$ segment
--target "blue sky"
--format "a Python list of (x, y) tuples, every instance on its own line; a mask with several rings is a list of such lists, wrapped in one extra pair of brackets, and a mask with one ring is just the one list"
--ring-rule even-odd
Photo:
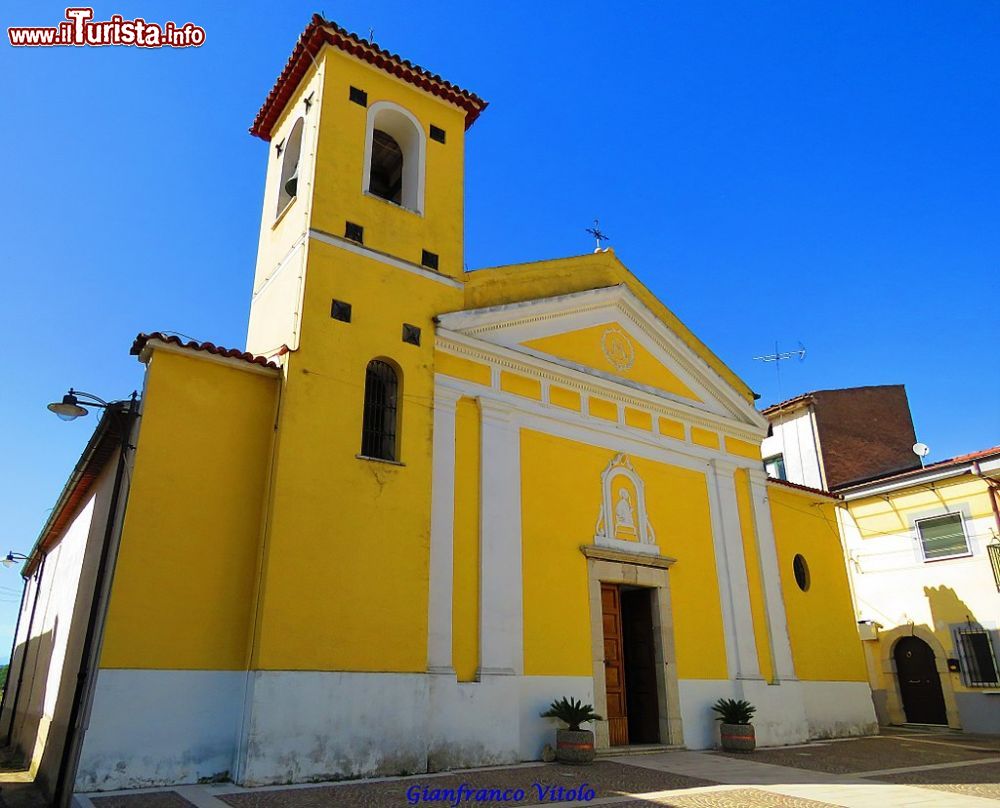
[[(1000, 4), (993, 2), (661, 2), (621, 8), (604, 3), (270, 3), (212, 4), (149, 0), (96, 6), (96, 15), (198, 23), (208, 38), (200, 50), (14, 49), (0, 42), (5, 192), (0, 198), (3, 292), (0, 296), (0, 337), (9, 350), (0, 395), (8, 425), (3, 431), (2, 544), (23, 552), (31, 546), (96, 421), (61, 423), (44, 409), (71, 385), (111, 399), (141, 386), (141, 367), (127, 351), (138, 330), (174, 330), (229, 346), (243, 346), (267, 147), (245, 130), (314, 10), (358, 32), (374, 28), (378, 43), (478, 93), (492, 103), (467, 138), (466, 255), (470, 268), (581, 253), (593, 248), (584, 230), (598, 216), (620, 258), (768, 403), (810, 389), (884, 383), (906, 384), (919, 438), (931, 446), (929, 461), (1000, 443), (1000, 369), (995, 338), (1000, 270)], [(65, 3), (5, 2), (1, 25), (47, 25), (62, 20)], [(21, 579), (10, 569), (0, 577), (0, 659), (8, 654)], [(808, 358), (783, 365), (780, 390), (773, 367), (752, 360), (777, 342), (783, 350), (805, 344)]]

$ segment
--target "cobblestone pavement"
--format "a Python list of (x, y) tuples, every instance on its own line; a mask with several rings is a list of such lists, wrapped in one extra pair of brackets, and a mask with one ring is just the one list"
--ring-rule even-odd
[(713, 754), (756, 762), (837, 774), (860, 773), (905, 767), (931, 765), (997, 757), (1000, 752), (974, 746), (939, 741), (936, 737), (897, 734), (843, 741), (818, 742), (806, 745), (763, 749), (752, 753), (732, 753), (718, 752)]
[[(598, 761), (586, 766), (552, 765), (481, 770), (435, 777), (419, 777), (369, 784), (362, 783), (292, 790), (256, 791), (219, 795), (220, 800), (235, 808), (317, 808), (334, 805), (346, 807), (391, 808), (408, 805), (407, 794), (421, 794), (425, 787), (432, 798), (465, 784), (473, 790), (522, 790), (524, 799), (467, 803), (480, 808), (535, 805), (546, 801), (545, 796), (552, 793), (578, 792), (586, 787), (594, 789), (594, 799), (713, 785), (712, 781), (656, 770), (640, 769), (614, 762)], [(450, 805), (451, 798), (426, 805)], [(552, 786), (552, 791), (541, 794), (535, 784), (542, 788)]]
[[(924, 733), (891, 733), (881, 737), (821, 742), (736, 755), (708, 752), (671, 751), (644, 755), (623, 755), (584, 766), (532, 764), (373, 781), (246, 789), (228, 783), (77, 796), (77, 808), (325, 808), (329, 806), (348, 808), (442, 808), (450, 803), (407, 799), (407, 790), (448, 790), (466, 784), (473, 789), (524, 789), (524, 798), (509, 802), (464, 802), (460, 808), (490, 808), (547, 804), (625, 808), (985, 808), (1000, 806), (1000, 738)], [(580, 792), (585, 783), (594, 793), (591, 802), (553, 802), (551, 793), (540, 799), (534, 783)]]
[(99, 808), (189, 808), (195, 804), (173, 791), (162, 791), (131, 795), (123, 795), (104, 797), (96, 797), (92, 799), (92, 803)]
[(681, 796), (652, 797), (615, 804), (615, 808), (796, 808), (834, 808), (830, 803), (823, 802), (756, 789), (726, 789)]
[(1000, 762), (960, 767), (913, 771), (882, 775), (874, 778), (882, 782), (913, 785), (929, 789), (988, 798), (1000, 801)]

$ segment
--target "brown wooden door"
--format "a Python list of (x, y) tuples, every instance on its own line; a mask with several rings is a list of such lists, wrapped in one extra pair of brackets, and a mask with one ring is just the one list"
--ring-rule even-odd
[(900, 639), (894, 650), (894, 655), (901, 697), (907, 722), (929, 724), (947, 724), (946, 709), (939, 675), (936, 668), (934, 652), (928, 644), (919, 638), (910, 636)]
[(620, 592), (618, 585), (601, 583), (602, 617), (604, 641), (604, 659), (607, 707), (607, 717), (609, 724), (610, 745), (616, 746), (629, 744), (623, 655)]

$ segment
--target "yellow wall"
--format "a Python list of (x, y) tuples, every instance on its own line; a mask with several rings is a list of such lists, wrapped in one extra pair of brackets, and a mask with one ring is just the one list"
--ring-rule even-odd
[[(861, 642), (858, 634), (845, 563), (832, 500), (825, 501), (775, 484), (768, 484), (768, 491), (789, 632), (797, 677), (804, 680), (861, 681), (867, 680)], [(793, 559), (797, 553), (804, 557), (809, 568), (811, 581), (808, 591), (800, 591), (793, 574)]]
[(453, 666), (460, 681), (474, 681), (479, 661), (479, 573), (480, 565), (479, 538), (480, 503), (480, 415), (478, 401), (464, 397), (456, 404), (456, 446), (454, 531), (453, 548)]
[[(277, 471), (264, 580), (256, 663), (262, 669), (390, 671), (422, 671), (426, 669), (432, 418), (434, 360), (432, 316), (459, 306), (462, 291), (316, 241), (310, 248), (303, 318), (302, 348), (288, 356), (286, 387), (281, 411)], [(365, 372), (369, 360), (386, 357), (402, 370), (399, 465), (359, 458)], [(351, 323), (332, 320), (329, 309), (333, 297), (353, 304)], [(402, 323), (417, 325), (423, 330), (420, 347), (401, 342)]]
[(260, 538), (260, 526), (279, 379), (222, 365), (200, 357), (155, 350), (148, 370), (135, 464), (100, 663), (103, 668), (245, 669)]
[[(439, 272), (457, 278), (463, 274), (463, 208), (465, 111), (367, 65), (342, 52), (328, 47), (326, 51), (322, 117), (320, 127), (317, 174), (311, 226), (324, 232), (343, 237), (346, 220), (364, 226), (364, 245), (419, 265), (423, 248), (439, 255)], [(425, 192), (423, 216), (362, 192), (367, 108), (348, 100), (351, 85), (367, 92), (369, 106), (386, 99), (408, 109), (420, 122), (427, 137), (431, 123), (446, 130), (446, 144), (427, 139)]]
[[(613, 456), (613, 452), (529, 430), (521, 430), (522, 485), (522, 555), (524, 579), (524, 653), (526, 675), (591, 675), (589, 603), (586, 560), (578, 548), (593, 543), (594, 529), (601, 503), (600, 475)], [(649, 518), (656, 527), (661, 552), (679, 559), (669, 571), (678, 669), (680, 678), (726, 678), (726, 661), (706, 481), (704, 474), (632, 457), (633, 464), (644, 481)]]
[(634, 361), (630, 368), (621, 369), (613, 365), (607, 358), (602, 348), (602, 338), (610, 328), (624, 335), (617, 323), (608, 323), (528, 341), (525, 346), (544, 353), (665, 391), (685, 398), (701, 401), (689, 387), (632, 337), (627, 337), (635, 352)]

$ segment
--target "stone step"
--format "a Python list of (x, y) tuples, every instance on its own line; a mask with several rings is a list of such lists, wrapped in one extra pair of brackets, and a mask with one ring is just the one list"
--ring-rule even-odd
[(612, 747), (596, 749), (596, 757), (609, 757), (627, 755), (649, 755), (686, 749), (681, 745), (657, 744), (639, 744), (635, 745), (617, 746)]

